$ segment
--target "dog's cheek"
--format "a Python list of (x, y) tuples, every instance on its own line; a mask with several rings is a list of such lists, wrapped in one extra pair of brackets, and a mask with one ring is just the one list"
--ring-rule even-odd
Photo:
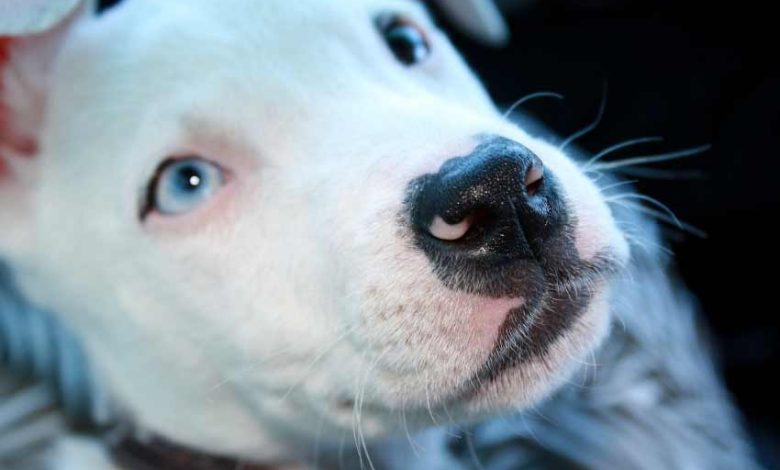
[[(369, 391), (398, 397), (410, 392), (402, 386), (418, 375), (420, 370), (433, 370), (434, 366), (451, 363), (456, 351), (443, 358), (441, 343), (449, 332), (441, 331), (447, 327), (454, 329), (465, 322), (460, 316), (463, 309), (454, 302), (446, 313), (443, 307), (442, 289), (435, 277), (425, 256), (416, 250), (410, 240), (405, 237), (399, 216), (406, 178), (384, 174), (380, 171), (360, 171), (360, 165), (340, 172), (341, 183), (323, 185), (324, 197), (319, 199), (321, 204), (317, 225), (332, 228), (317, 235), (324, 240), (324, 254), (330, 266), (329, 280), (331, 300), (324, 305), (336, 305), (331, 321), (339, 323), (347, 329), (345, 342), (352, 349), (333, 356), (343, 363), (357, 358), (359, 375), (345, 392), (349, 395), (366, 380)], [(385, 386), (383, 391), (375, 385), (380, 383)], [(368, 373), (372, 380), (363, 378)]]

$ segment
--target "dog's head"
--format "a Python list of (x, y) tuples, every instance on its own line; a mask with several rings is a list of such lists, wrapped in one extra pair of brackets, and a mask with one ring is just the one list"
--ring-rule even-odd
[(507, 122), (423, 7), (412, 0), (289, 1), (129, 0), (100, 16), (84, 7), (51, 31), (6, 40), (2, 87), (0, 211), (0, 254), (11, 261), (28, 296), (58, 312), (77, 333), (118, 402), (142, 426), (177, 441), (211, 450), (259, 458), (277, 457), (318, 434), (338, 439), (358, 421), (363, 435), (376, 436), (440, 422), (471, 420), (535, 402), (561, 383), (606, 333), (610, 273), (626, 259), (627, 246), (596, 186), (564, 152)]

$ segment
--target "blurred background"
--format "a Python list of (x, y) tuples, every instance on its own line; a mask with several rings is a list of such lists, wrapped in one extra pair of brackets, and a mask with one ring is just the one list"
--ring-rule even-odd
[(501, 49), (486, 48), (452, 32), (453, 38), (498, 103), (508, 106), (525, 95), (541, 91), (560, 93), (565, 99), (538, 98), (524, 103), (522, 110), (564, 137), (595, 121), (606, 90), (606, 111), (595, 130), (577, 141), (579, 147), (591, 154), (633, 138), (660, 136), (663, 142), (630, 148), (616, 154), (612, 158), (653, 154), (710, 144), (712, 149), (698, 156), (653, 166), (663, 171), (636, 179), (639, 190), (669, 206), (680, 219), (707, 233), (705, 239), (673, 230), (666, 233), (680, 274), (700, 300), (704, 314), (711, 327), (728, 387), (746, 418), (748, 428), (767, 468), (780, 468), (780, 387), (777, 376), (780, 371), (780, 333), (777, 304), (778, 252), (777, 218), (780, 213), (780, 166), (777, 137), (780, 130), (780, 68), (778, 64), (777, 27), (770, 3), (692, 1), (688, 0), (506, 0), (512, 34), (511, 44)]

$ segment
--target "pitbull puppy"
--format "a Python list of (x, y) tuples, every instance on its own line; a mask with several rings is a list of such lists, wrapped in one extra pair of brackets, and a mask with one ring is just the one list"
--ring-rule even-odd
[[(652, 226), (632, 214), (622, 217), (610, 208), (592, 173), (566, 151), (508, 122), (418, 1), (405, 0), (167, 0), (128, 0), (104, 12), (78, 2), (11, 2), (17, 19), (3, 18), (0, 132), (0, 256), (13, 267), (16, 283), (32, 302), (50, 309), (76, 334), (123, 422), (135, 429), (127, 447), (65, 439), (48, 461), (53, 468), (134, 468), (161, 462), (180, 462), (180, 468), (232, 468), (240, 464), (329, 466), (327, 454), (365, 467), (454, 468), (457, 457), (443, 427), (489, 429), (487, 418), (541, 406), (567, 411), (549, 433), (530, 416), (542, 435), (535, 448), (520, 424), (500, 448), (522, 453), (527, 463), (546, 452), (582, 456), (559, 461), (592, 466), (703, 468), (752, 463), (732, 414), (691, 322), (691, 303), (674, 288), (658, 250), (630, 247), (622, 221), (633, 219), (653, 241)], [(591, 377), (586, 367), (597, 350), (607, 379)], [(577, 408), (601, 420), (567, 420)], [(697, 411), (671, 406), (684, 397)], [(561, 385), (586, 380), (584, 390)]]

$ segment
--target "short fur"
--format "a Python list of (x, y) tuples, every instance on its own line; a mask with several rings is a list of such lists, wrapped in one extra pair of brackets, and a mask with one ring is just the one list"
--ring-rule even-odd
[[(420, 5), (408, 0), (127, 1), (97, 18), (87, 5), (45, 33), (12, 38), (1, 82), (5, 109), (0, 150), (7, 168), (0, 187), (0, 255), (13, 267), (16, 283), (30, 302), (51, 309), (78, 337), (125, 423), (192, 448), (256, 462), (289, 462), (407, 468), (512, 467), (577, 465), (598, 468), (752, 468), (752, 458), (696, 326), (693, 301), (671, 276), (650, 222), (609, 206), (590, 169), (560, 148), (506, 120)], [(400, 219), (409, 181), (437, 170), (445, 160), (472, 152), (483, 134), (503, 135), (533, 150), (559, 183), (572, 218), (573, 249), (584, 263), (608, 253), (625, 268), (620, 274), (585, 277), (581, 284), (557, 286), (559, 294), (586, 289), (589, 301), (584, 313), (539, 352), (486, 381), (474, 380), (490, 356), (505, 312), (525, 304), (523, 296), (487, 297), (445, 287)], [(214, 160), (230, 170), (229, 184), (200, 210), (178, 218), (138, 218), (147, 183), (165, 157), (195, 154)], [(377, 32), (372, 18), (387, 11), (400, 13), (423, 26), (434, 49), (429, 61), (413, 69), (397, 63)], [(54, 468), (112, 468), (101, 442), (65, 438), (49, 461)], [(468, 400), (452, 400), (452, 393), (466, 384), (474, 390)]]

